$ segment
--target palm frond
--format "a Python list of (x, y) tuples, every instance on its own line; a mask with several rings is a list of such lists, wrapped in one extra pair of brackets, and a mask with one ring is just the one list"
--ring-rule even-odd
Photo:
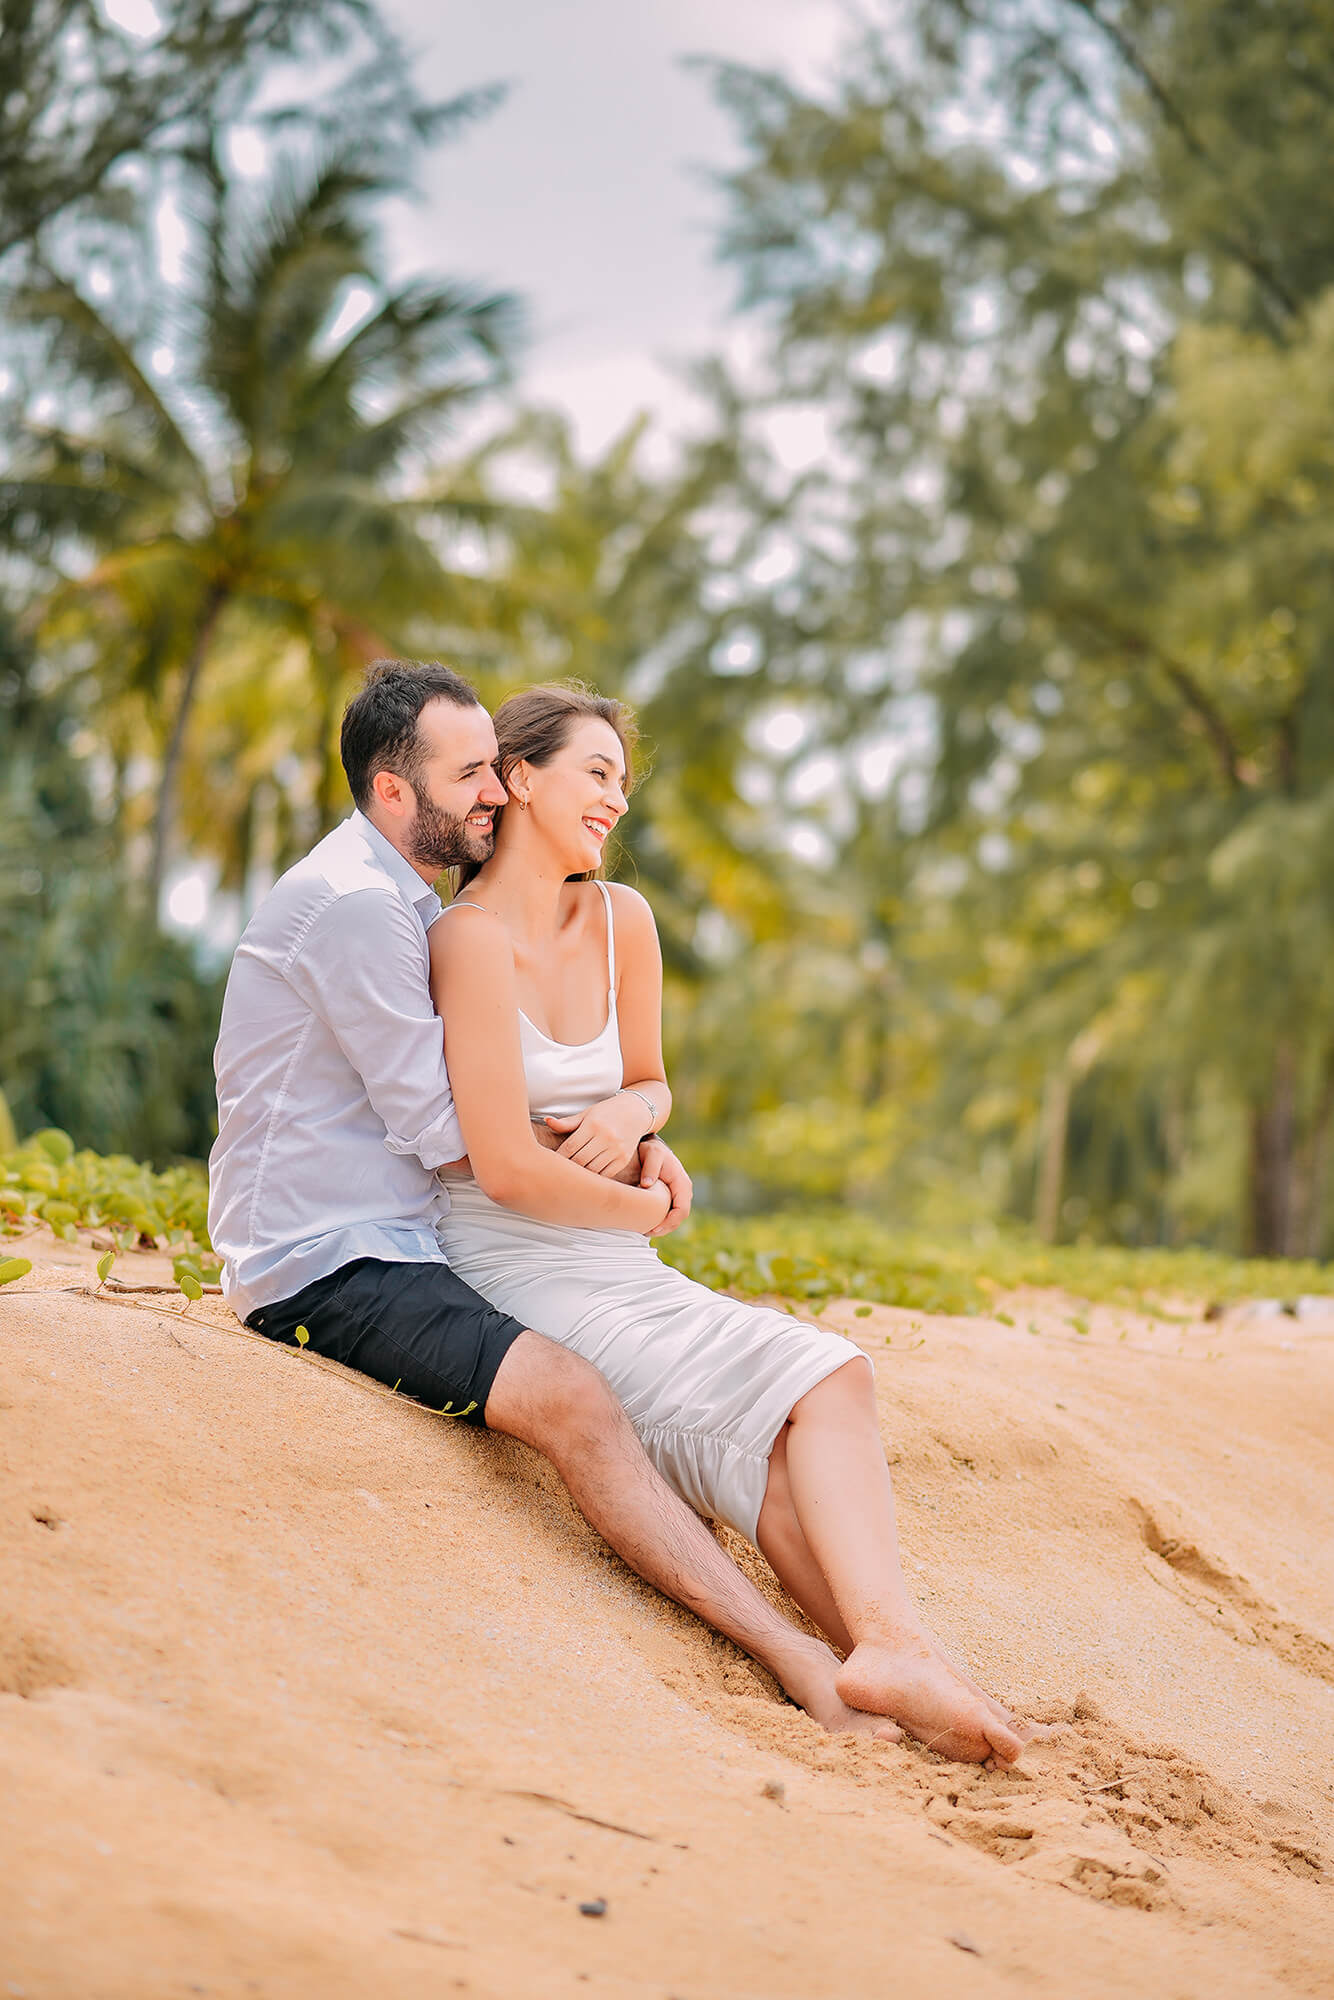
[(114, 530), (128, 510), (125, 496), (112, 485), (90, 481), (78, 468), (69, 466), (0, 475), (0, 546), (48, 561), (63, 541), (83, 538), (94, 543)]
[(235, 307), (257, 314), (290, 258), (317, 243), (342, 250), (355, 258), (369, 255), (374, 231), (363, 205), (390, 191), (390, 184), (373, 166), (349, 153), (333, 152), (308, 169), (287, 158), (280, 158), (261, 191), (233, 188), (228, 208), (227, 276)]
[(40, 328), (47, 342), (51, 361), (59, 366), (68, 384), (79, 383), (103, 400), (109, 392), (119, 392), (125, 404), (120, 416), (145, 432), (155, 449), (174, 461), (174, 469), (189, 478), (199, 492), (206, 488), (206, 475), (175, 416), (140, 365), (128, 341), (70, 281), (48, 270), (10, 291), (4, 301), (6, 313), (16, 321)]
[(441, 368), (473, 363), (493, 381), (505, 371), (522, 334), (522, 308), (514, 294), (488, 291), (464, 283), (419, 280), (392, 291), (325, 364), (312, 381), (312, 394), (335, 388), (349, 394), (354, 386), (428, 379)]
[[(279, 136), (295, 126), (305, 133), (314, 132), (329, 148), (347, 145), (350, 122), (354, 125), (362, 149), (372, 151), (386, 171), (396, 165), (395, 179), (404, 172), (399, 135), (404, 128), (418, 144), (433, 146), (462, 136), (464, 132), (499, 108), (508, 94), (509, 85), (497, 81), (432, 103), (414, 99), (410, 104), (403, 101), (401, 77), (394, 74), (394, 61), (377, 55), (351, 72), (337, 98), (326, 107), (312, 107), (305, 102), (274, 108), (255, 121), (261, 129)], [(396, 139), (399, 152), (390, 150)], [(395, 136), (386, 143), (386, 132)]]
[(391, 476), (408, 453), (425, 454), (450, 430), (453, 414), (475, 400), (480, 391), (474, 384), (450, 382), (408, 398), (376, 421), (363, 425), (336, 422), (336, 413), (323, 408), (301, 410), (287, 441), (293, 460), (316, 470), (323, 462), (335, 475), (363, 479)]
[(227, 249), (216, 271), (204, 327), (203, 372), (253, 446), (272, 442), (288, 428), (288, 403), (312, 364), (312, 350), (335, 315), (340, 296), (350, 279), (373, 276), (374, 259), (368, 222), (360, 212), (365, 201), (386, 190), (376, 174), (343, 158), (332, 158), (304, 177), (289, 163), (281, 163), (258, 204), (232, 198), (226, 220)]

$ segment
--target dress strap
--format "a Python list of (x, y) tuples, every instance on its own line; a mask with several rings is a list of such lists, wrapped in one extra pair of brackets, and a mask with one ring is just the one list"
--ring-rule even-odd
[(447, 913), (451, 909), (459, 907), (470, 907), (488, 914), (492, 914), (486, 907), (465, 899), (455, 899), (448, 904), (444, 905), (441, 914)]
[(597, 880), (595, 884), (601, 894), (605, 906), (606, 922), (609, 992), (614, 998), (616, 987), (616, 970), (613, 905), (609, 887), (604, 881)]

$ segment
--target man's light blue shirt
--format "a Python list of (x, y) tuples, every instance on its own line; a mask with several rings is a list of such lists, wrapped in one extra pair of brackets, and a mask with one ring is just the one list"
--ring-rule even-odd
[(449, 1200), (434, 1170), (465, 1153), (444, 1060), (442, 1024), (431, 1003), (427, 931), (442, 909), (437, 895), (360, 811), (355, 811), (275, 884), (243, 931), (228, 979), (216, 1052), (219, 1134), (210, 1156), (209, 1236), (224, 1261), (223, 1290), (240, 1316), (287, 1298), (359, 1257), (401, 1262), (446, 1262), (434, 1230)]

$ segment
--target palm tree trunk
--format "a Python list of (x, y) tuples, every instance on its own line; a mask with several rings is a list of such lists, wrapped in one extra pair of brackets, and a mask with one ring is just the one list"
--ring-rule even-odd
[(186, 664), (172, 729), (164, 758), (153, 828), (152, 849), (148, 883), (148, 905), (155, 922), (159, 919), (159, 907), (169, 848), (174, 829), (177, 796), (186, 735), (202, 669), (218, 623), (230, 593), (223, 583), (212, 584), (203, 604)]
[(1285, 1042), (1278, 1047), (1269, 1091), (1265, 1099), (1252, 1105), (1250, 1124), (1249, 1182), (1249, 1254), (1277, 1259), (1293, 1254), (1294, 1216), (1294, 1172), (1297, 1140), (1295, 1063), (1291, 1046)]
[(342, 691), (336, 665), (327, 672), (321, 708), (319, 750), (319, 775), (316, 792), (317, 836), (322, 838), (343, 815), (346, 797), (337, 733)]
[(1041, 1139), (1035, 1205), (1035, 1225), (1038, 1236), (1046, 1243), (1056, 1243), (1059, 1228), (1072, 1080), (1068, 1066), (1063, 1063), (1048, 1073), (1044, 1090), (1040, 1123)]
[(1040, 1119), (1040, 1145), (1035, 1207), (1035, 1228), (1042, 1241), (1056, 1243), (1059, 1233), (1070, 1108), (1074, 1089), (1086, 1077), (1101, 1055), (1109, 1030), (1095, 1021), (1074, 1038), (1060, 1065), (1047, 1074)]
[(1305, 1196), (1302, 1240), (1298, 1247), (1299, 1255), (1318, 1260), (1323, 1258), (1326, 1204), (1328, 1188), (1331, 1144), (1331, 1127), (1334, 1122), (1334, 1102), (1327, 1093), (1317, 1114), (1311, 1137)]

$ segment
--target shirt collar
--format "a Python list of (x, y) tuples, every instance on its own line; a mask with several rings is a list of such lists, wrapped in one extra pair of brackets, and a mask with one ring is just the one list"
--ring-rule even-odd
[(366, 842), (376, 862), (389, 877), (401, 894), (412, 903), (428, 927), (442, 907), (439, 897), (431, 886), (424, 881), (411, 864), (358, 808), (354, 808), (348, 822)]

